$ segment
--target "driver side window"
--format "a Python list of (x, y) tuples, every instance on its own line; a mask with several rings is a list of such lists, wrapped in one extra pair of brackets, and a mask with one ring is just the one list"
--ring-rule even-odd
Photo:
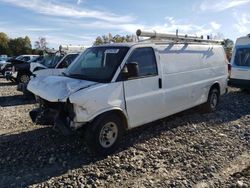
[(153, 76), (158, 74), (156, 61), (155, 54), (153, 48), (149, 47), (145, 47), (141, 48), (138, 48), (133, 51), (127, 62), (127, 64), (132, 63), (137, 63), (138, 65), (138, 77), (142, 77)]

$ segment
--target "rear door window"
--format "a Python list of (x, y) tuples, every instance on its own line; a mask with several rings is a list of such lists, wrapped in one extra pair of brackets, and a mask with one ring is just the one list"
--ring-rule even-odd
[(235, 64), (238, 66), (245, 66), (250, 67), (250, 48), (239, 48), (238, 50), (237, 48), (235, 59)]

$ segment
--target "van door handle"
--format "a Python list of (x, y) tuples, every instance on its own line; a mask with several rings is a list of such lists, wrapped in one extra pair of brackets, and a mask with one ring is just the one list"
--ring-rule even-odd
[(159, 85), (160, 90), (162, 87), (162, 79), (160, 77), (158, 81)]

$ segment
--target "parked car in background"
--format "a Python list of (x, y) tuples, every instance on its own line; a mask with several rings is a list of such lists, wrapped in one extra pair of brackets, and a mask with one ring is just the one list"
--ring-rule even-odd
[[(206, 111), (211, 112), (216, 111), (220, 96), (224, 94), (227, 90), (227, 83), (228, 75), (226, 54), (221, 44), (217, 44), (221, 41), (206, 40), (199, 38), (144, 32), (138, 30), (136, 35), (146, 37), (151, 37), (149, 42), (114, 44), (109, 44), (87, 48), (64, 72), (63, 76), (39, 76), (31, 80), (28, 85), (28, 90), (36, 95), (40, 107), (31, 111), (30, 115), (33, 122), (53, 124), (59, 130), (64, 134), (68, 134), (81, 127), (85, 127), (85, 137), (87, 145), (92, 152), (100, 154), (106, 154), (112, 152), (117, 146), (125, 130), (134, 128), (193, 107), (201, 104)], [(163, 41), (154, 41), (155, 38)]]
[(59, 51), (51, 51), (46, 53), (49, 53), (45, 56), (44, 60), (36, 63), (30, 63), (29, 69), (27, 66), (24, 72), (24, 70), (21, 71), (26, 73), (27, 77), (27, 79), (29, 75), (29, 80), (28, 78), (26, 82), (20, 82), (17, 87), (17, 91), (22, 91), (24, 94), (29, 93), (26, 88), (27, 88), (27, 84), (30, 79), (31, 75), (33, 76), (31, 77), (42, 76), (55, 75), (59, 75), (76, 59), (80, 52), (84, 51), (84, 47), (82, 46), (62, 45), (59, 46)]
[(38, 70), (33, 72), (33, 76), (45, 76), (56, 75), (60, 75), (74, 60), (78, 57), (79, 53), (70, 53), (66, 55), (56, 64), (55, 64), (48, 66), (50, 68), (42, 69)]
[[(30, 70), (30, 67), (26, 67), (26, 68), (22, 66), (22, 72), (21, 70), (22, 75), (26, 75), (27, 80), (26, 78), (24, 81), (20, 81), (17, 87), (18, 92), (19, 91), (21, 91), (24, 93), (28, 93), (27, 89), (27, 85), (30, 80), (32, 77), (43, 76), (56, 75), (60, 75), (75, 59), (79, 54), (80, 53), (72, 53), (62, 56), (61, 54), (60, 58), (55, 58), (55, 56), (50, 56), (50, 58), (46, 58), (45, 56), (45, 60), (44, 63), (40, 62), (39, 64), (42, 64), (47, 65), (45, 66), (49, 68), (42, 68), (38, 69), (32, 73)], [(20, 72), (20, 68), (18, 69), (19, 68), (15, 69), (18, 71), (19, 70)], [(32, 65), (33, 63), (29, 64)], [(49, 60), (53, 59), (52, 60), (52, 61)]]
[(46, 54), (43, 61), (37, 62), (30, 64), (29, 70), (26, 71), (30, 71), (28, 72), (32, 73), (39, 70), (51, 68), (55, 67), (59, 61), (63, 58), (65, 54), (60, 54), (62, 53), (54, 52), (56, 53), (52, 53)]
[[(75, 55), (80, 53), (80, 52), (84, 51), (84, 47), (82, 46), (63, 45), (61, 45), (59, 47), (59, 51), (53, 53), (57, 55), (52, 59), (50, 59), (46, 61), (39, 63), (35, 64), (31, 64), (30, 68), (30, 72), (34, 72), (43, 69), (52, 69), (56, 68), (58, 63), (65, 55), (69, 54), (70, 55), (66, 57), (68, 58), (63, 61), (66, 62), (67, 60), (69, 65), (75, 57), (74, 57)], [(63, 67), (67, 66), (68, 65), (63, 65)], [(46, 72), (45, 70), (44, 72)]]
[(0, 58), (7, 59), (9, 57), (6, 55), (0, 55)]
[(31, 74), (25, 70), (29, 70), (31, 62), (32, 63), (39, 62), (43, 61), (44, 57), (45, 56), (36, 56), (34, 57), (28, 61), (19, 60), (15, 60), (10, 63), (6, 66), (6, 70), (5, 75), (6, 79), (9, 80), (14, 81), (18, 83), (25, 83), (29, 81), (29, 78)]
[(240, 88), (246, 89), (250, 89), (250, 34), (246, 35), (248, 36), (241, 37), (237, 39), (235, 45), (231, 61), (231, 70), (229, 82), (229, 85), (234, 86)]
[(10, 70), (11, 65), (14, 61), (15, 62), (19, 61), (19, 63), (29, 61), (34, 58), (38, 56), (39, 55), (22, 55), (18, 56), (15, 58), (8, 59), (7, 61), (2, 64), (0, 68), (2, 70), (0, 70), (3, 75), (5, 75), (5, 71), (8, 69), (9, 72)]

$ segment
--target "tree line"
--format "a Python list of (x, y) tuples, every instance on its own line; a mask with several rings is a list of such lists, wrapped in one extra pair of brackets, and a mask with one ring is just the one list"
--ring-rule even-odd
[(118, 35), (118, 34), (113, 36), (110, 32), (108, 35), (106, 35), (98, 36), (95, 40), (93, 44), (94, 45), (98, 45), (110, 43), (120, 43), (131, 42), (135, 41), (136, 36), (132, 35), (128, 35), (124, 36)]
[(28, 36), (15, 38), (10, 38), (6, 33), (0, 32), (0, 54), (5, 54), (9, 56), (16, 56), (24, 54), (37, 54), (38, 52), (37, 50), (33, 49), (32, 50), (32, 46), (30, 38)]

